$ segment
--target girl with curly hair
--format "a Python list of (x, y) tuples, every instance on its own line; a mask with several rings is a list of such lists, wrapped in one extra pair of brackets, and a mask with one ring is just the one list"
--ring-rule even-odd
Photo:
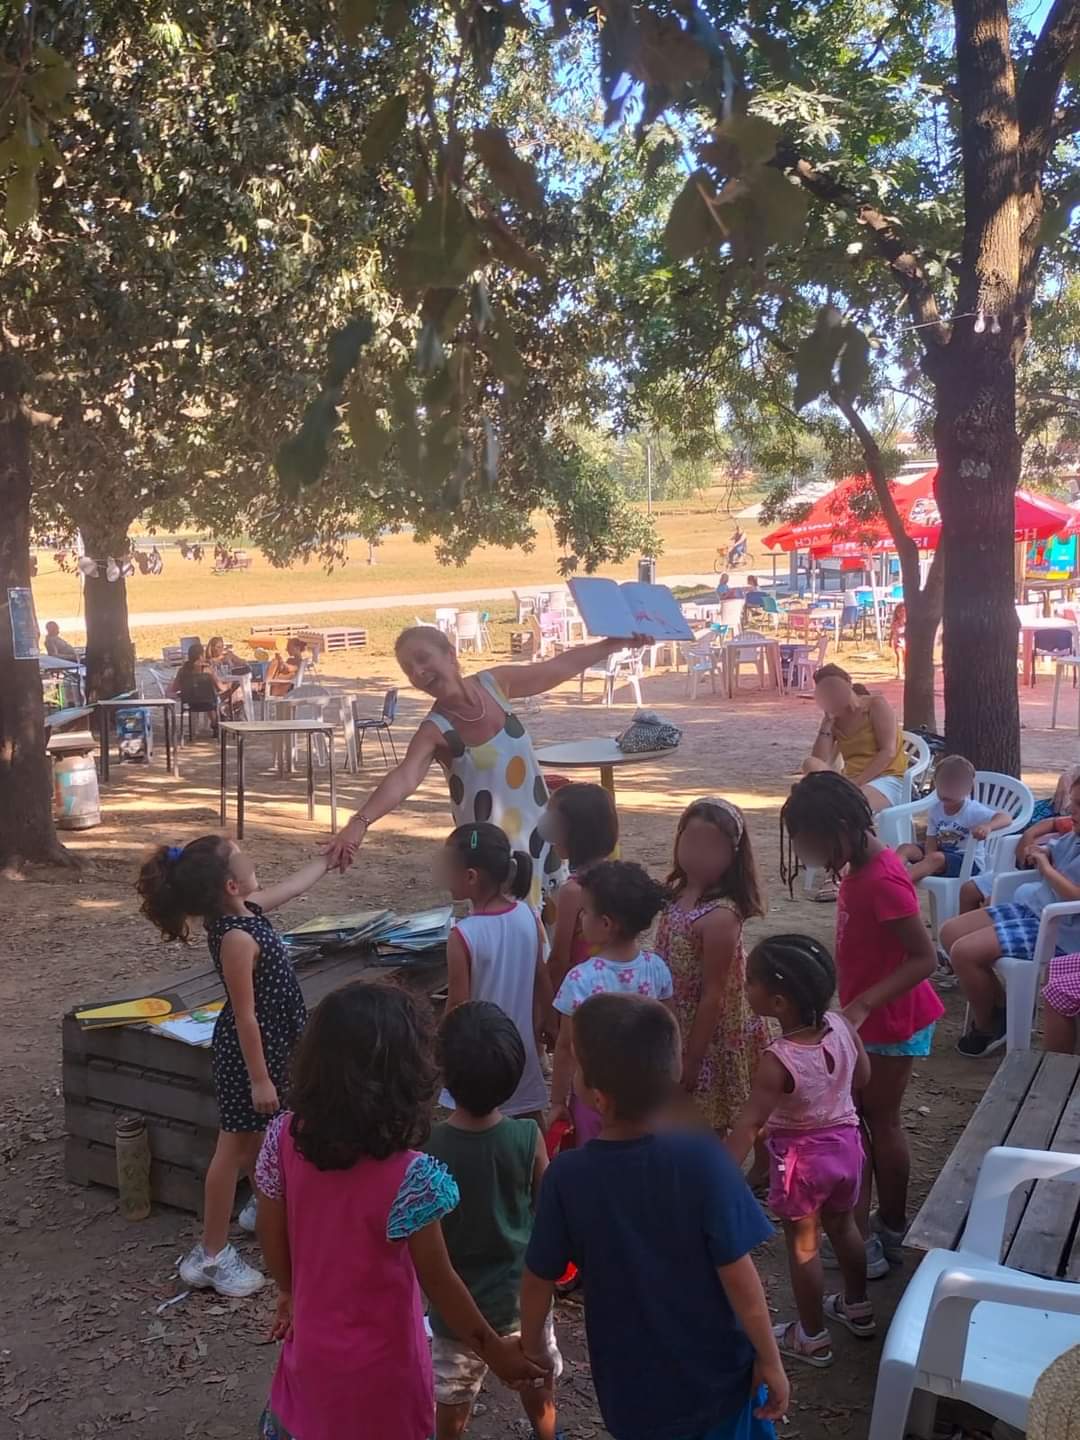
[(435, 1419), (431, 1354), (424, 1327), (421, 1288), (448, 1328), (509, 1385), (541, 1377), (542, 1371), (525, 1360), (516, 1337), (499, 1337), (481, 1314), (449, 1260), (439, 1220), (458, 1205), (458, 1188), (444, 1165), (418, 1149), (427, 1139), (437, 1080), (429, 1025), (409, 993), (393, 985), (356, 982), (327, 996), (312, 1015), (296, 1054), (290, 1110), (277, 1117), (268, 1129), (255, 1171), (259, 1194), (258, 1233), (267, 1267), (278, 1284), (278, 1304), (271, 1338), (284, 1340), (259, 1440), (365, 1440), (372, 1436), (429, 1440)]

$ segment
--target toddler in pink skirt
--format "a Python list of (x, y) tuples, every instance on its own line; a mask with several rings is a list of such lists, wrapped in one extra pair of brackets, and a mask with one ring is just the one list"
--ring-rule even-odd
[(1080, 952), (1053, 956), (1050, 963), (1048, 981), (1042, 992), (1044, 1003), (1044, 1046), (1045, 1050), (1071, 1054), (1076, 1052), (1080, 1022)]
[[(821, 1369), (832, 1364), (833, 1354), (827, 1319), (863, 1338), (874, 1335), (875, 1323), (866, 1292), (867, 1273), (865, 1245), (854, 1215), (861, 1187), (864, 1153), (853, 1091), (865, 1085), (871, 1067), (859, 1035), (842, 1015), (827, 1011), (835, 986), (835, 969), (829, 952), (812, 937), (786, 934), (770, 937), (754, 948), (747, 962), (747, 998), (755, 1014), (777, 1021), (781, 1033), (768, 1045), (755, 1074), (751, 1092), (725, 1144), (740, 1164), (746, 1159), (762, 1126), (766, 1126), (770, 1171), (768, 1206), (783, 1222), (798, 1319), (773, 1326), (781, 1355)], [(843, 1278), (843, 1293), (825, 1295), (818, 1237), (822, 1227), (831, 1241)]]

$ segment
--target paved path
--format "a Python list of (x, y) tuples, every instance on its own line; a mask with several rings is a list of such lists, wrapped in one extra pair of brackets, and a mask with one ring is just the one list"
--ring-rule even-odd
[[(497, 588), (488, 587), (481, 589), (354, 598), (323, 597), (306, 603), (288, 603), (159, 611), (129, 612), (129, 628), (160, 627), (222, 620), (249, 621), (284, 617), (375, 611), (400, 608), (422, 611), (437, 606), (451, 606), (484, 601), (513, 599), (514, 589), (509, 587)], [(715, 583), (715, 576), (684, 576), (664, 576), (662, 583), (673, 586)], [(84, 616), (56, 617), (62, 632), (85, 632)], [(525, 585), (518, 588), (523, 592), (556, 587), (558, 581), (550, 585)]]

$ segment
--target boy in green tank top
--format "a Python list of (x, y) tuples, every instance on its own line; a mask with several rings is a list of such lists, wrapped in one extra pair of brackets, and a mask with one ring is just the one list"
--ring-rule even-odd
[[(438, 1048), (444, 1083), (458, 1104), (448, 1120), (434, 1126), (426, 1149), (447, 1166), (460, 1191), (460, 1205), (441, 1221), (451, 1262), (485, 1318), (500, 1336), (520, 1335), (519, 1296), (525, 1253), (532, 1229), (535, 1200), (548, 1161), (542, 1135), (534, 1120), (504, 1117), (498, 1108), (516, 1091), (525, 1066), (524, 1046), (514, 1022), (497, 1006), (488, 1002), (465, 1002), (446, 1015), (440, 1028)], [(464, 1434), (488, 1367), (475, 1353), (455, 1338), (434, 1309), (430, 1315), (437, 1410), (436, 1440), (455, 1440)], [(547, 1385), (522, 1391), (522, 1404), (539, 1440), (558, 1440), (553, 1385), (563, 1368), (549, 1312), (544, 1335), (552, 1377)]]

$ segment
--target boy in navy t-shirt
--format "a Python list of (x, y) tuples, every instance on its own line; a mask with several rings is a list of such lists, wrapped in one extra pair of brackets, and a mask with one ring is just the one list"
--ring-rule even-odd
[(714, 1136), (656, 1131), (655, 1118), (669, 1100), (679, 1073), (680, 1039), (674, 1019), (661, 1003), (628, 994), (604, 994), (588, 999), (573, 1016), (577, 1092), (603, 1116), (600, 1137), (552, 1161), (542, 1184), (521, 1290), (522, 1345), (527, 1355), (546, 1365), (543, 1330), (556, 1281), (572, 1261), (583, 1275), (586, 1329), (593, 1377), (602, 1417), (614, 1440), (771, 1440), (790, 1394), (764, 1293), (749, 1252), (773, 1233), (740, 1172)]

